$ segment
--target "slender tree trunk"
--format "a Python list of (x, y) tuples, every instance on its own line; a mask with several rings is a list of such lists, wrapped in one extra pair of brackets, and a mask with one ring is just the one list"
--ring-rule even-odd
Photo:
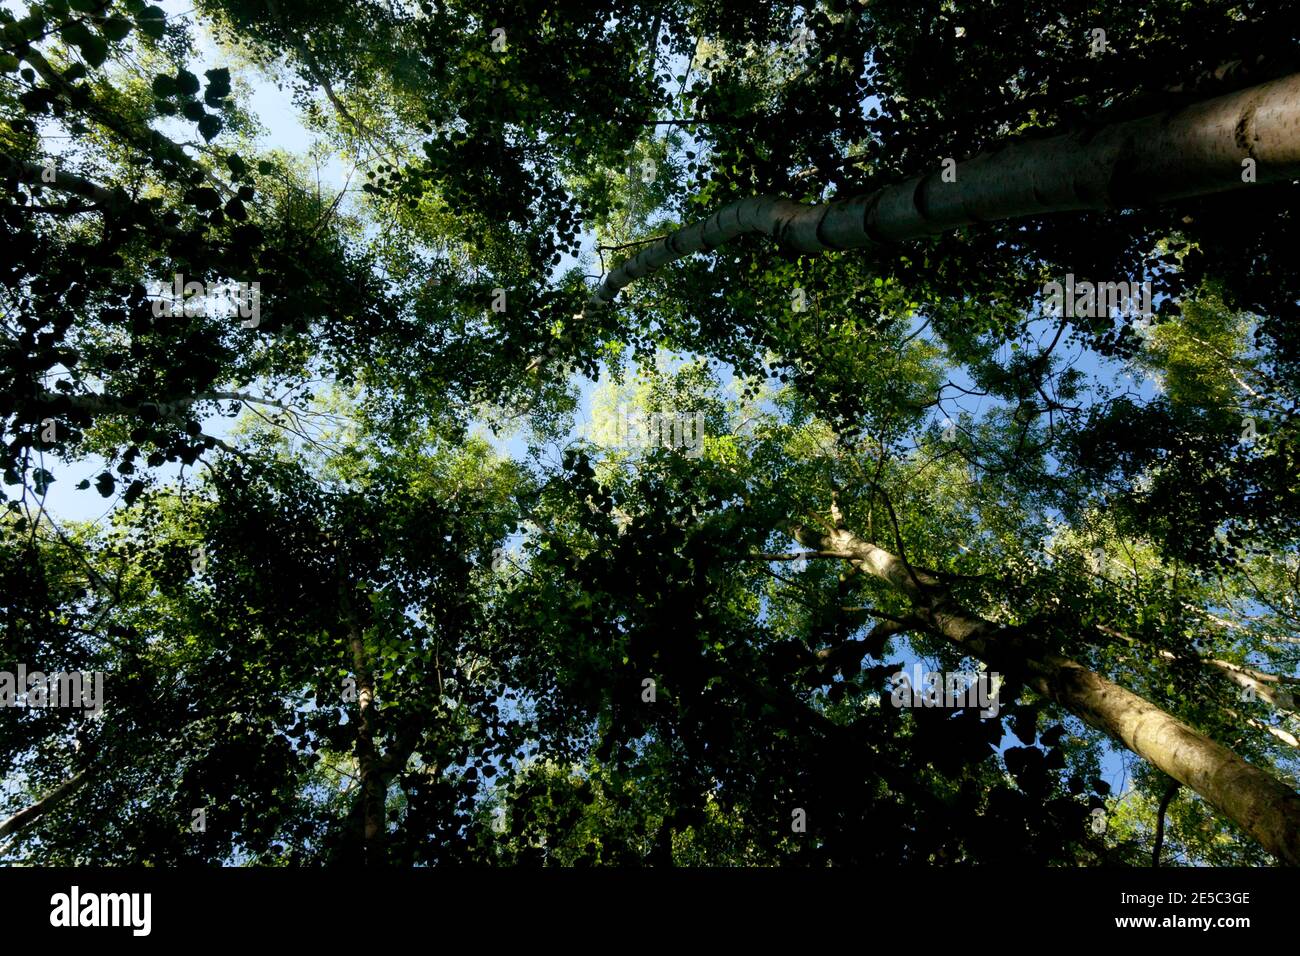
[(995, 624), (961, 607), (934, 575), (909, 567), (905, 561), (841, 528), (827, 532), (792, 522), (784, 528), (806, 547), (834, 552), (908, 596), (916, 617), (971, 656), (1020, 679), (1097, 729), (1112, 736), (1177, 781), (1193, 789), (1259, 842), (1266, 850), (1288, 865), (1300, 865), (1300, 794), (1160, 708), (1072, 660), (1051, 652), (1047, 645), (1029, 633)]
[[(686, 256), (715, 249), (744, 234), (765, 234), (788, 248), (808, 254), (877, 246), (942, 233), (975, 223), (1076, 211), (1134, 207), (1259, 184), (1300, 179), (1300, 73), (1188, 106), (1102, 127), (992, 148), (945, 170), (941, 168), (865, 195), (815, 206), (762, 195), (740, 200), (649, 245), (614, 269), (590, 298), (580, 318), (607, 305), (632, 282)], [(530, 365), (533, 369), (561, 352), (560, 342)]]
[(1158, 806), (1157, 813), (1156, 829), (1152, 857), (1152, 867), (1160, 867), (1160, 857), (1164, 841), (1166, 815), (1168, 808), (1180, 786), (1177, 782), (1170, 782)]
[(45, 183), (46, 167), (39, 164), (0, 154), (0, 174), (6, 178), (29, 184), (39, 183), (44, 187), (79, 196), (88, 200), (100, 207), (120, 213), (127, 212), (134, 213), (142, 210), (125, 190), (116, 187), (112, 188), (102, 186), (74, 174), (53, 169), (53, 180)]
[(45, 814), (56, 807), (83, 787), (90, 780), (90, 768), (85, 768), (53, 789), (44, 797), (0, 822), (0, 839), (24, 830)]
[(359, 714), (355, 750), (359, 769), (363, 860), (366, 865), (379, 865), (384, 862), (385, 854), (387, 778), (375, 745), (374, 683), (361, 632), (353, 620), (349, 620), (349, 640), (358, 687), (358, 702)]

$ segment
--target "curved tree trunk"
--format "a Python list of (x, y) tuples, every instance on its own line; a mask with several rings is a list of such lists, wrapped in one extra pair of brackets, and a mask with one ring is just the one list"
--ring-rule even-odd
[(1206, 799), (1285, 864), (1300, 865), (1300, 794), (1167, 712), (1071, 659), (1055, 654), (1031, 634), (984, 619), (957, 604), (935, 575), (909, 567), (903, 560), (843, 529), (825, 532), (792, 522), (783, 529), (806, 547), (837, 554), (906, 595), (913, 604), (915, 616), (966, 653), (1020, 679), (1094, 727), (1121, 741), (1126, 747)]
[[(952, 167), (946, 178), (941, 168), (866, 195), (819, 205), (808, 205), (782, 198), (759, 196), (731, 203), (707, 219), (691, 224), (649, 245), (608, 274), (587, 303), (580, 318), (607, 305), (632, 282), (686, 256), (716, 248), (744, 234), (765, 234), (790, 249), (809, 254), (876, 246), (945, 232), (974, 223), (1074, 211), (1134, 207), (1264, 183), (1300, 179), (1300, 73), (1185, 107), (1103, 127), (1006, 145), (977, 155)], [(559, 342), (529, 367), (535, 368), (561, 352)]]

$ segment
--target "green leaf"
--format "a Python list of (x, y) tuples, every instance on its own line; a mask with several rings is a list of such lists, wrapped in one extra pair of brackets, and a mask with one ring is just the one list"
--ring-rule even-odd
[(198, 121), (198, 127), (205, 140), (209, 142), (219, 134), (223, 127), (223, 123), (220, 117), (213, 114), (205, 114)]
[(206, 71), (207, 85), (204, 95), (204, 99), (207, 104), (214, 107), (220, 105), (221, 101), (229, 97), (231, 90), (231, 82), (230, 73), (227, 68), (220, 68)]
[(49, 487), (55, 480), (54, 476), (47, 470), (42, 468), (38, 468), (33, 471), (33, 483), (35, 491), (37, 495), (44, 496), (47, 492)]
[(165, 25), (166, 19), (164, 10), (152, 4), (136, 15), (136, 24), (140, 31), (153, 39), (158, 40), (162, 38), (165, 32)]
[(134, 28), (132, 22), (128, 19), (119, 15), (115, 15), (106, 20), (101, 26), (102, 33), (110, 41), (117, 42), (126, 38)]
[(196, 75), (183, 68), (177, 71), (175, 79), (177, 86), (180, 92), (186, 96), (192, 96), (197, 93), (200, 87), (199, 81)]
[(102, 37), (91, 33), (76, 44), (83, 58), (93, 67), (100, 67), (107, 60), (108, 44)]

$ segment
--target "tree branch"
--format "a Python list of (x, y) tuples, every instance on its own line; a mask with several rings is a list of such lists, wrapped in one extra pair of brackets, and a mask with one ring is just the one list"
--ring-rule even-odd
[[(857, 248), (873, 248), (947, 232), (967, 225), (1050, 214), (1152, 204), (1243, 187), (1242, 161), (1254, 162), (1256, 183), (1292, 181), (1300, 176), (1300, 123), (1295, 122), (1300, 98), (1300, 73), (1191, 105), (1109, 125), (991, 148), (945, 171), (937, 169), (865, 195), (811, 206), (787, 198), (756, 196), (728, 204), (704, 220), (685, 226), (625, 261), (605, 278), (584, 307), (579, 322), (612, 303), (630, 283), (687, 256), (713, 250), (745, 234), (766, 235), (791, 251), (811, 255)], [(569, 332), (529, 365), (530, 372), (560, 354), (573, 335)], [(1236, 135), (1244, 123), (1250, 130), (1249, 138)]]

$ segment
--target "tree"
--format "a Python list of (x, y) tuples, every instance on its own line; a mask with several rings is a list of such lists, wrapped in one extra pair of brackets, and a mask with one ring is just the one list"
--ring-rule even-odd
[[(308, 125), (367, 180), (323, 190), (301, 158), (261, 150), (235, 73), (193, 69), (194, 30), (139, 2), (45, 2), (5, 19), (0, 164), (12, 200), (3, 217), (10, 343), (0, 365), (6, 482), (20, 489), (3, 527), (7, 659), (109, 673), (120, 689), (103, 720), (26, 710), (2, 740), (6, 769), (23, 773), (2, 828), (24, 859), (589, 862), (1099, 861), (1156, 859), (1297, 862), (1295, 644), (1297, 269), (1279, 250), (1292, 240), (1298, 83), (1295, 27), (1257, 3), (1066, 4), (725, 4), (250, 3), (208, 0), (198, 6), (231, 64), (288, 65)], [(622, 402), (655, 426), (621, 448), (566, 437), (576, 404), (569, 372), (626, 384), (635, 362), (641, 385)], [(945, 672), (998, 673), (1000, 709), (893, 707), (890, 676), (918, 656)], [(95, 490), (117, 501), (111, 528), (58, 523), (43, 506), (57, 471), (94, 456), (107, 460)], [(257, 282), (256, 315), (156, 306), (174, 276), (201, 286)], [(1148, 759), (1130, 794), (1108, 801), (1106, 740)], [(524, 429), (528, 461), (504, 462), (468, 433), (474, 424)], [(593, 236), (599, 285), (566, 263)]]

